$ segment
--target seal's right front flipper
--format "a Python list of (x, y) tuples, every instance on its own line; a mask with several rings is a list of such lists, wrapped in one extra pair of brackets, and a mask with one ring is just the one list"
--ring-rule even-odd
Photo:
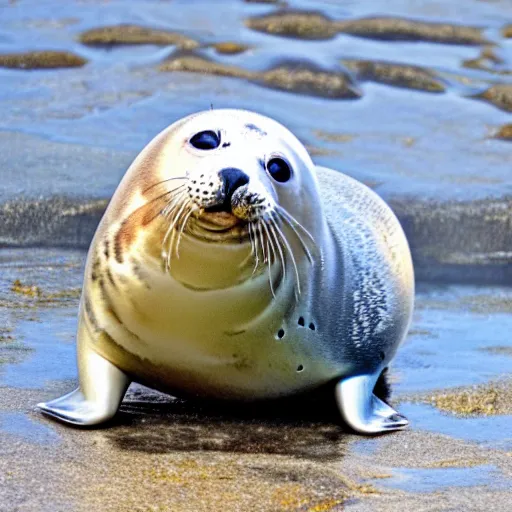
[(116, 413), (130, 383), (129, 378), (118, 368), (91, 349), (83, 345), (83, 340), (79, 340), (79, 388), (72, 392), (62, 397), (46, 403), (41, 403), (37, 406), (43, 413), (69, 424), (84, 426), (91, 426), (103, 423), (111, 419)]
[(346, 423), (357, 432), (364, 434), (376, 434), (398, 430), (402, 430), (408, 426), (408, 420), (403, 416), (373, 394), (375, 383), (378, 375), (360, 375), (343, 379), (337, 383), (335, 391), (337, 404), (341, 414)]

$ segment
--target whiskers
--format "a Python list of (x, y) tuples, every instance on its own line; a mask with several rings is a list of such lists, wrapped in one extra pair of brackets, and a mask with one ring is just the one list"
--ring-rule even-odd
[[(272, 275), (273, 265), (278, 263), (281, 273), (280, 279), (284, 280), (289, 272), (293, 277), (296, 296), (300, 296), (302, 289), (301, 277), (299, 269), (297, 249), (302, 250), (311, 266), (314, 262), (312, 252), (316, 247), (315, 240), (309, 231), (294, 217), (286, 209), (279, 205), (275, 205), (273, 209), (247, 223), (247, 232), (250, 240), (251, 250), (239, 267), (244, 267), (252, 258), (254, 262), (253, 276), (262, 265), (267, 266), (269, 284), (272, 296), (276, 298), (276, 289)], [(162, 209), (161, 205), (156, 216), (161, 215), (169, 222), (162, 243), (162, 257), (164, 261), (166, 273), (170, 272), (173, 258), (179, 258), (180, 244), (188, 222), (191, 216), (196, 212), (202, 213), (202, 208), (193, 201), (187, 191), (186, 182), (157, 196), (148, 202), (158, 204), (158, 201), (166, 201)], [(147, 190), (174, 180), (187, 180), (187, 177), (178, 177), (160, 181), (150, 186)], [(290, 236), (299, 243), (291, 243)]]
[(195, 204), (190, 198), (183, 186), (176, 189), (178, 191), (162, 211), (161, 214), (169, 220), (169, 227), (168, 227), (162, 243), (162, 254), (164, 259), (166, 272), (170, 272), (171, 266), (171, 261), (174, 255), (179, 259), (179, 248), (183, 233), (190, 216), (195, 212), (200, 210), (200, 207)]
[[(201, 209), (190, 198), (186, 188), (186, 184), (182, 184), (157, 196), (149, 201), (148, 204), (152, 204), (159, 201), (165, 201), (165, 206), (159, 209), (155, 216), (161, 215), (169, 221), (169, 225), (164, 236), (162, 244), (162, 255), (164, 260), (166, 272), (169, 272), (171, 267), (171, 261), (174, 255), (179, 259), (179, 248), (183, 233), (189, 219), (192, 214)], [(153, 184), (144, 190), (144, 193), (160, 185), (177, 180), (187, 180), (187, 176), (180, 176), (162, 180)]]
[(274, 284), (272, 278), (272, 265), (278, 261), (281, 268), (281, 280), (286, 278), (286, 257), (288, 257), (292, 267), (295, 281), (295, 288), (297, 296), (301, 294), (300, 273), (293, 247), (282, 228), (283, 225), (287, 225), (300, 244), (310, 264), (315, 263), (312, 254), (307, 242), (315, 244), (315, 240), (308, 230), (294, 217), (281, 206), (276, 206), (274, 210), (253, 221), (248, 224), (248, 229), (251, 245), (251, 252), (241, 265), (245, 265), (251, 256), (254, 260), (253, 275), (262, 261), (268, 268), (268, 275), (270, 290), (275, 299), (275, 293)]
[[(171, 181), (180, 180), (185, 180), (189, 179), (185, 176), (177, 176), (179, 177), (174, 177), (165, 179), (155, 183), (144, 189), (142, 193), (144, 194), (148, 191), (158, 186)], [(169, 191), (167, 191), (167, 193), (171, 193), (178, 189), (173, 189)], [(185, 186), (183, 185), (182, 185), (177, 188), (182, 188)]]

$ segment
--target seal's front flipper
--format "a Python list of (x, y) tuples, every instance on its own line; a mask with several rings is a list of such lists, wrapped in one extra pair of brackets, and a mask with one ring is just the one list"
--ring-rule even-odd
[(337, 383), (335, 390), (336, 400), (341, 414), (346, 423), (353, 429), (358, 432), (365, 434), (374, 434), (405, 429), (408, 425), (408, 420), (397, 412), (392, 408), (373, 394), (373, 390), (376, 378), (372, 375), (360, 375), (343, 379)]
[(66, 423), (82, 426), (90, 426), (99, 424), (109, 420), (115, 415), (130, 383), (129, 379), (121, 370), (92, 350), (79, 346), (82, 350), (79, 359), (80, 386), (76, 390), (62, 397), (46, 403), (41, 403), (37, 406), (42, 412)]

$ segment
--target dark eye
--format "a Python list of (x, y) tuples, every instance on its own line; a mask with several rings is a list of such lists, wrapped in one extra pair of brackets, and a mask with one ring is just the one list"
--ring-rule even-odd
[(194, 135), (190, 140), (191, 145), (196, 148), (202, 150), (207, 150), (216, 149), (220, 144), (220, 135), (213, 131), (208, 130), (200, 132)]
[(289, 165), (284, 159), (280, 158), (273, 158), (269, 160), (266, 167), (268, 172), (272, 177), (274, 179), (279, 182), (285, 182), (289, 180), (291, 176), (291, 170)]

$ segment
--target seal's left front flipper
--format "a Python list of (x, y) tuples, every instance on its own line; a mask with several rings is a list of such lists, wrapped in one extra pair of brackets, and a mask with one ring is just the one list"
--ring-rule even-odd
[(49, 402), (36, 405), (43, 413), (69, 424), (84, 426), (91, 426), (106, 422), (115, 415), (130, 383), (130, 379), (118, 368), (91, 349), (80, 345), (84, 340), (79, 340), (79, 347), (82, 352), (79, 362), (80, 380), (79, 388), (64, 396)]
[(341, 414), (346, 423), (353, 429), (358, 432), (365, 434), (375, 434), (405, 429), (408, 425), (408, 420), (388, 405), (373, 394), (373, 390), (376, 378), (372, 375), (360, 375), (343, 379), (336, 384), (335, 393), (337, 403)]

